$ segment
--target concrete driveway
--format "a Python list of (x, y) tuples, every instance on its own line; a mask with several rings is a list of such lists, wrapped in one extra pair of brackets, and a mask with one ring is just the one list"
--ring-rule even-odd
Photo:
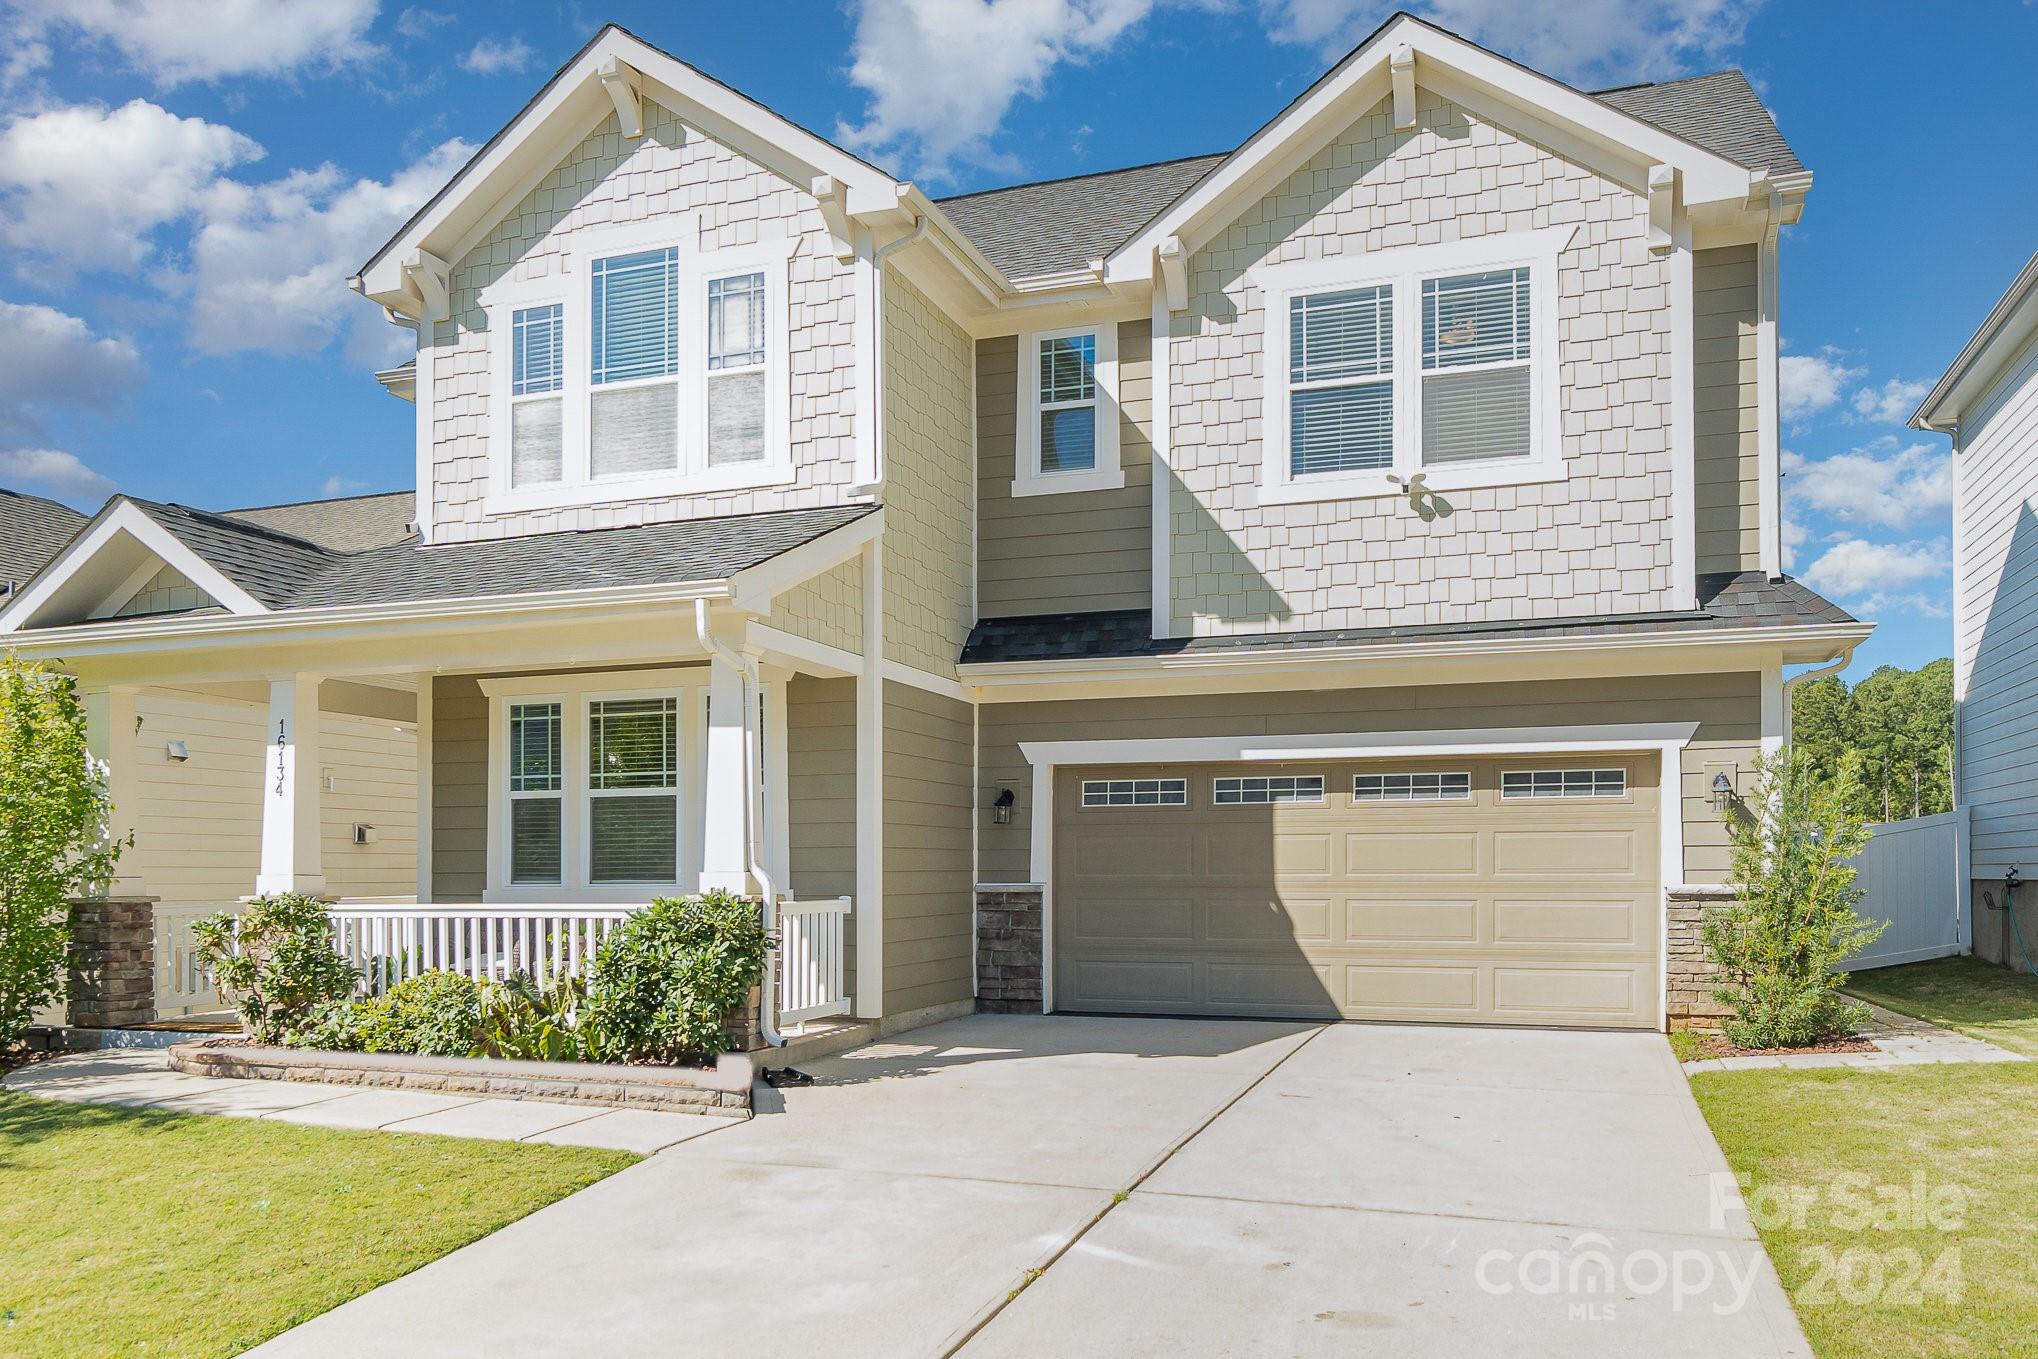
[(1722, 1160), (1659, 1036), (1401, 1026), (976, 1016), (813, 1064), (819, 1086), (786, 1092), (782, 1110), (684, 1143), (271, 1342), (268, 1356), (358, 1353), (663, 1355), (691, 1350), (769, 1355), (1291, 1355), (1332, 1354), (1809, 1355), (1796, 1321), (1744, 1218), (1712, 1212)]

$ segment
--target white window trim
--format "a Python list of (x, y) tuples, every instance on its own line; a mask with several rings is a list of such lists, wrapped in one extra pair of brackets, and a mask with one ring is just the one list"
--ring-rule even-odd
[[(1011, 494), (1014, 498), (1124, 487), (1125, 478), (1120, 456), (1117, 321), (1104, 319), (1095, 323), (1022, 333), (1019, 337), (1018, 395)], [(1073, 471), (1043, 472), (1040, 468), (1040, 346), (1043, 341), (1082, 335), (1095, 336), (1096, 455), (1094, 468)]]
[[(1559, 257), (1578, 229), (1569, 225), (1537, 231), (1496, 235), (1432, 246), (1405, 247), (1357, 255), (1271, 265), (1252, 271), (1251, 279), (1261, 293), (1265, 357), (1259, 499), (1262, 504), (1289, 504), (1407, 494), (1389, 479), (1423, 474), (1425, 488), (1439, 492), (1562, 481), (1565, 477), (1558, 353)], [(1425, 468), (1420, 461), (1422, 285), (1424, 279), (1526, 265), (1531, 270), (1531, 452), (1528, 457)], [(1386, 284), (1394, 288), (1394, 462), (1390, 468), (1295, 477), (1291, 472), (1289, 380), (1290, 352), (1289, 305), (1297, 296)]]
[[(489, 479), (484, 514), (503, 514), (666, 496), (701, 494), (790, 484), (795, 478), (790, 446), (789, 261), (798, 241), (790, 238), (700, 251), (700, 219), (690, 215), (577, 233), (557, 272), (540, 278), (503, 280), (483, 290), (479, 300), (488, 317), (490, 374)], [(590, 464), (590, 405), (596, 389), (590, 380), (592, 320), (591, 267), (596, 259), (666, 247), (678, 248), (681, 347), (677, 379), (680, 419), (676, 469), (648, 474), (592, 478)], [(707, 463), (706, 363), (707, 285), (711, 279), (757, 272), (765, 275), (766, 351), (765, 457), (759, 461), (710, 468)], [(511, 486), (511, 404), (514, 312), (526, 307), (562, 304), (562, 481), (524, 487)]]
[[(654, 895), (697, 890), (700, 875), (705, 703), (708, 667), (678, 669), (482, 679), (480, 683), (489, 706), (485, 903), (646, 902)], [(591, 835), (588, 703), (598, 699), (677, 698), (679, 717), (679, 774), (673, 792), (677, 803), (676, 858), (678, 877), (666, 883), (591, 883)], [(510, 881), (508, 758), (509, 707), (514, 703), (555, 702), (561, 704), (561, 882), (554, 884), (515, 884)]]

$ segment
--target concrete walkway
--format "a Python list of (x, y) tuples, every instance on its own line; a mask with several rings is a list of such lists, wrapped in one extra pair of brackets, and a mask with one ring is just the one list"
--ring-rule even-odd
[(647, 1154), (735, 1124), (733, 1119), (647, 1110), (447, 1095), (311, 1083), (225, 1079), (171, 1071), (161, 1050), (125, 1049), (73, 1054), (19, 1069), (5, 1077), (5, 1089), (59, 1100), (271, 1120), (337, 1128), (368, 1129), (609, 1148)]
[(1688, 1073), (1739, 1070), (1841, 1068), (1889, 1070), (1926, 1065), (2023, 1062), (2030, 1059), (1982, 1039), (1958, 1033), (1863, 1001), (1871, 1016), (1856, 1034), (1874, 1045), (1872, 1052), (1763, 1054), (1695, 1059), (1682, 1064)]
[(822, 1081), (724, 1133), (687, 1141), (269, 1343), (261, 1355), (665, 1355), (681, 1352), (850, 1356), (1516, 1354), (1806, 1356), (1809, 1352), (1772, 1271), (1735, 1203), (1725, 1166), (1660, 1036), (1382, 1026), (975, 1016), (810, 1064)]

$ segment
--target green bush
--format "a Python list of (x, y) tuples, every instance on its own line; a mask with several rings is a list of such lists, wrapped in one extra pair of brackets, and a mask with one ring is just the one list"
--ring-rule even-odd
[(761, 979), (771, 942), (755, 905), (718, 890), (704, 895), (658, 899), (620, 924), (600, 945), (589, 972), (587, 1013), (605, 1040), (610, 1060), (670, 1061), (725, 1051), (731, 1043), (723, 1021)]
[(315, 898), (294, 892), (254, 898), (237, 914), (226, 911), (193, 923), (198, 960), (224, 999), (233, 1004), (248, 1032), (260, 1042), (281, 1042), (322, 1006), (350, 998), (359, 978), (353, 966), (333, 950), (326, 906)]
[(462, 1057), (483, 1055), (481, 989), (465, 975), (446, 971), (427, 971), (397, 984), (381, 995), (357, 1001), (332, 1001), (316, 1007), (286, 1038), (292, 1046), (324, 1050)]
[(1851, 808), (1858, 804), (1859, 758), (1847, 756), (1833, 779), (1820, 778), (1807, 758), (1786, 751), (1780, 758), (1756, 761), (1757, 786), (1748, 804), (1724, 813), (1731, 841), (1733, 902), (1708, 909), (1700, 931), (1706, 957), (1730, 983), (1715, 990), (1715, 998), (1735, 1011), (1725, 1030), (1735, 1044), (1751, 1048), (1806, 1046), (1850, 1031), (1866, 1016), (1865, 1008), (1838, 995), (1847, 978), (1841, 964), (1884, 933), (1886, 923), (1863, 920), (1853, 908), (1861, 896), (1851, 861), (1869, 840), (1868, 827)]
[(559, 977), (542, 986), (525, 973), (516, 973), (503, 982), (484, 986), (481, 995), (481, 1041), (488, 1055), (503, 1058), (550, 1061), (603, 1061), (608, 1047), (588, 1011), (587, 987), (576, 977)]

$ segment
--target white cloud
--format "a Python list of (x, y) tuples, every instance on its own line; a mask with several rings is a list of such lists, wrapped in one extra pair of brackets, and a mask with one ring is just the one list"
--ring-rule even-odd
[(336, 475), (327, 477), (321, 487), (321, 495), (327, 499), (344, 497), (365, 490), (368, 483)]
[(255, 186), (221, 179), (205, 194), (191, 248), (189, 323), (192, 346), (208, 354), (253, 350), (311, 352), (327, 346), (351, 318), (361, 339), (380, 357), (403, 338), (345, 288), (345, 279), (364, 257), (450, 177), (474, 147), (457, 139), (445, 142), (385, 181), (349, 177), (331, 164)]
[(112, 46), (133, 67), (163, 87), (233, 76), (280, 76), (305, 71), (330, 71), (365, 61), (379, 50), (365, 36), (379, 9), (379, 0), (153, 0), (16, 0), (14, 42), (40, 42), (51, 30), (64, 29)]
[(1106, 52), (1152, 11), (1161, 0), (865, 0), (859, 5), (849, 78), (870, 94), (867, 116), (862, 123), (839, 122), (836, 134), (853, 148), (902, 160), (910, 174), (933, 180), (950, 178), (957, 161), (1011, 170), (1012, 162), (991, 149), (990, 142), (1017, 98), (1040, 96), (1050, 73), (1060, 64), (1084, 61)]
[(1864, 420), (1886, 423), (1905, 423), (1914, 412), (1932, 385), (1927, 381), (1890, 378), (1878, 389), (1866, 385), (1853, 393), (1852, 404), (1856, 416)]
[(0, 482), (13, 487), (27, 487), (46, 492), (59, 499), (92, 503), (102, 500), (114, 490), (114, 482), (90, 468), (69, 452), (43, 448), (0, 450)]
[(1899, 527), (1916, 524), (1921, 517), (1946, 512), (1952, 501), (1951, 460), (1946, 449), (1921, 443), (1906, 445), (1887, 435), (1852, 451), (1814, 460), (1788, 451), (1782, 457), (1787, 497), (1845, 521)]
[(535, 51), (519, 38), (501, 39), (483, 38), (460, 59), (459, 65), (468, 72), (485, 76), (521, 72), (530, 66), (535, 57)]
[(1884, 544), (1851, 537), (1834, 542), (1802, 575), (1805, 582), (1824, 594), (1844, 598), (1882, 596), (1943, 576), (1950, 570), (1950, 549), (1946, 540), (1914, 541), (1898, 544)]
[(20, 251), (80, 269), (126, 271), (141, 266), (152, 252), (151, 232), (189, 212), (223, 169), (261, 157), (262, 147), (236, 130), (195, 117), (180, 117), (139, 98), (117, 109), (88, 105), (59, 106), (14, 118), (0, 133), (0, 240)]
[(402, 36), (413, 41), (426, 39), (438, 29), (452, 22), (455, 16), (448, 13), (414, 5), (402, 11), (395, 22), (395, 30)]
[(1840, 400), (1847, 385), (1863, 376), (1865, 370), (1847, 367), (1840, 352), (1829, 348), (1816, 355), (1782, 355), (1779, 359), (1779, 408), (1781, 416), (1786, 422), (1797, 422), (1832, 407)]
[[(1684, 74), (1697, 65), (1716, 60), (1741, 42), (1747, 22), (1762, 0), (1567, 0), (1561, 4), (1526, 4), (1518, 0), (1422, 0), (1405, 6), (1431, 22), (1543, 72), (1583, 86), (1623, 83)], [(1378, 0), (1259, 0), (1263, 17), (1274, 40), (1313, 47), (1326, 59), (1342, 55), (1388, 18), (1398, 6)]]
[(1795, 570), (1798, 550), (1810, 537), (1809, 529), (1786, 512), (1781, 519), (1781, 541), (1784, 570), (1789, 571)]
[(1893, 593), (1879, 593), (1855, 602), (1855, 607), (1862, 616), (1873, 619), (1895, 612), (1910, 612), (1933, 619), (1943, 619), (1951, 616), (1951, 607), (1945, 600), (1916, 592)]
[(116, 405), (143, 377), (143, 365), (133, 345), (124, 339), (96, 335), (85, 321), (47, 306), (0, 301), (0, 440), (23, 441), (42, 437), (45, 417), (52, 410), (69, 407), (108, 409)]

